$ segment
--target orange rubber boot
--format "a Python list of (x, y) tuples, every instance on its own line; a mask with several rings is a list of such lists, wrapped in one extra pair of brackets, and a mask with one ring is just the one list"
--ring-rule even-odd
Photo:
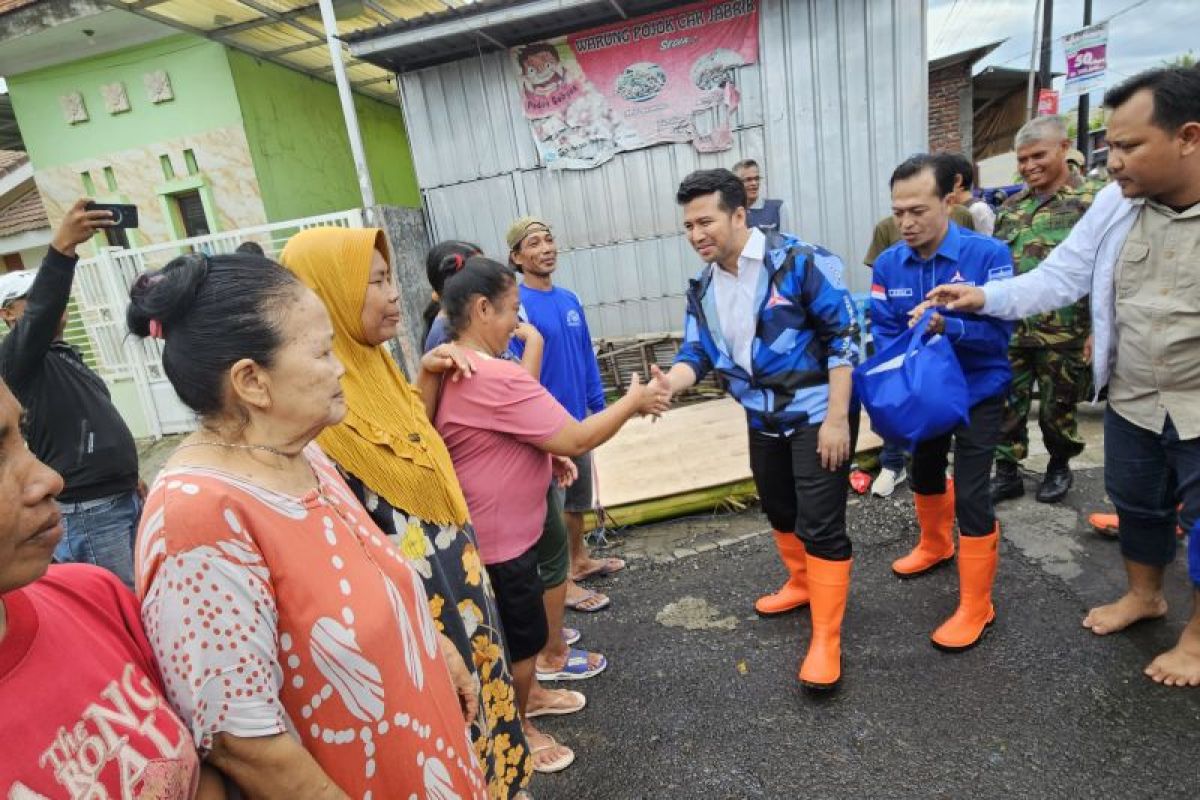
[(919, 543), (909, 554), (893, 562), (892, 571), (901, 578), (913, 577), (925, 573), (950, 560), (954, 555), (953, 531), (955, 516), (955, 496), (953, 483), (948, 481), (946, 491), (939, 495), (927, 495), (913, 494), (920, 531)]
[(789, 572), (789, 578), (777, 592), (760, 597), (754, 604), (755, 610), (760, 616), (766, 617), (779, 615), (801, 608), (809, 603), (809, 594), (806, 563), (806, 552), (803, 542), (793, 533), (774, 532), (775, 543), (781, 559)]
[(799, 672), (799, 680), (807, 689), (828, 690), (835, 688), (841, 679), (841, 628), (849, 589), (852, 560), (838, 561), (823, 560), (808, 554), (807, 562), (812, 622), (812, 638)]
[(995, 613), (991, 596), (998, 563), (999, 525), (998, 521), (991, 534), (980, 537), (960, 536), (958, 562), (960, 585), (960, 601), (955, 613), (932, 634), (932, 642), (938, 648), (949, 651), (960, 651), (970, 648), (979, 642), (988, 626), (995, 620)]

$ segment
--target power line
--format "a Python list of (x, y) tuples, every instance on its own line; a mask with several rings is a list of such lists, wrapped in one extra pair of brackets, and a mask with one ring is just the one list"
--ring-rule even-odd
[[(1151, 0), (1137, 0), (1137, 1), (1121, 9), (1095, 24), (1105, 24), (1118, 17), (1153, 1)], [(1022, 53), (992, 66), (1002, 66), (1024, 58), (1030, 55), (1033, 50), (1026, 50)]]
[(946, 37), (947, 32), (950, 30), (952, 21), (955, 13), (958, 8), (960, 0), (953, 0), (950, 10), (936, 38), (933, 46), (937, 47)]

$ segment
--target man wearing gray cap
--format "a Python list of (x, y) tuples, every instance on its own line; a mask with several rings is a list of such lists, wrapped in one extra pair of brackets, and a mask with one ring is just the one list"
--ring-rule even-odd
[[(529, 215), (514, 221), (506, 233), (510, 264), (523, 275), (520, 291), (521, 304), (531, 324), (538, 329), (545, 341), (540, 378), (542, 385), (579, 421), (606, 408), (604, 391), (582, 304), (574, 293), (553, 283), (558, 252), (554, 234), (544, 220)], [(593, 505), (592, 456), (588, 453), (574, 460), (580, 475), (564, 494), (564, 516), (569, 534), (572, 585), (568, 587), (567, 606), (577, 611), (596, 612), (609, 604), (608, 598), (601, 593), (574, 585), (578, 581), (597, 575), (606, 575), (624, 568), (625, 562), (617, 558), (596, 559), (591, 556), (584, 540), (584, 515)]]
[(133, 588), (133, 544), (142, 504), (139, 485), (137, 453), (133, 437), (110, 398), (107, 386), (84, 362), (79, 353), (62, 339), (67, 320), (67, 309), (77, 261), (76, 246), (88, 241), (98, 230), (111, 225), (111, 212), (86, 210), (86, 200), (79, 200), (70, 208), (59, 227), (40, 269), (10, 273), (0, 277), (0, 317), (10, 329), (0, 345), (0, 375), (27, 411), (25, 436), (33, 453), (62, 476), (66, 487), (57, 497), (66, 531), (53, 556), (56, 562), (90, 562), (108, 569)]

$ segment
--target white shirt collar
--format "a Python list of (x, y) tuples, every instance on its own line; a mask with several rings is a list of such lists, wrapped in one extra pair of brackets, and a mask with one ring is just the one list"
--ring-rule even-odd
[(737, 282), (750, 280), (753, 273), (753, 280), (757, 282), (757, 273), (755, 268), (762, 266), (765, 255), (766, 245), (766, 237), (759, 228), (752, 228), (750, 235), (738, 259), (738, 275), (734, 276), (722, 268), (720, 264), (716, 262), (710, 263), (714, 279)]
[(750, 235), (739, 258), (739, 262), (747, 260), (752, 260), (760, 262), (764, 259), (766, 243), (766, 238), (763, 232), (756, 227), (751, 229)]

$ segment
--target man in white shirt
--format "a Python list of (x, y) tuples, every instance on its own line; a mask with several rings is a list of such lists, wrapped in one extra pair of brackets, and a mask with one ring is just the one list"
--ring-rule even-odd
[(1012, 320), (1059, 308), (1091, 292), (1094, 387), (1109, 389), (1105, 421), (1105, 484), (1119, 516), (1119, 537), (1128, 579), (1128, 591), (1115, 602), (1090, 609), (1082, 624), (1097, 635), (1111, 635), (1141, 620), (1162, 618), (1168, 609), (1163, 592), (1164, 568), (1176, 558), (1176, 520), (1189, 532), (1189, 573), (1193, 587), (1193, 612), (1175, 647), (1159, 655), (1144, 669), (1147, 676), (1163, 685), (1200, 687), (1200, 130), (1200, 68), (1173, 67), (1146, 71), (1107, 92), (1104, 103), (1112, 112), (1108, 126), (1108, 170), (1116, 182), (1102, 190), (1063, 243), (1054, 249), (1038, 268), (1014, 278), (980, 287), (941, 285), (929, 293), (928, 302)]
[(688, 290), (684, 341), (669, 374), (654, 373), (673, 392), (683, 391), (714, 369), (721, 373), (731, 395), (745, 407), (749, 431), (751, 468), (764, 510), (775, 531), (776, 545), (790, 576), (781, 589), (756, 601), (756, 612), (768, 617), (811, 605), (813, 635), (798, 675), (806, 689), (832, 689), (841, 678), (841, 626), (849, 585), (852, 557), (845, 521), (849, 458), (853, 447), (850, 374), (857, 357), (857, 315), (851, 298), (842, 285), (842, 261), (824, 249), (784, 234), (746, 227), (746, 190), (732, 171), (720, 169), (695, 172), (685, 178), (677, 193), (690, 243), (705, 264)]

